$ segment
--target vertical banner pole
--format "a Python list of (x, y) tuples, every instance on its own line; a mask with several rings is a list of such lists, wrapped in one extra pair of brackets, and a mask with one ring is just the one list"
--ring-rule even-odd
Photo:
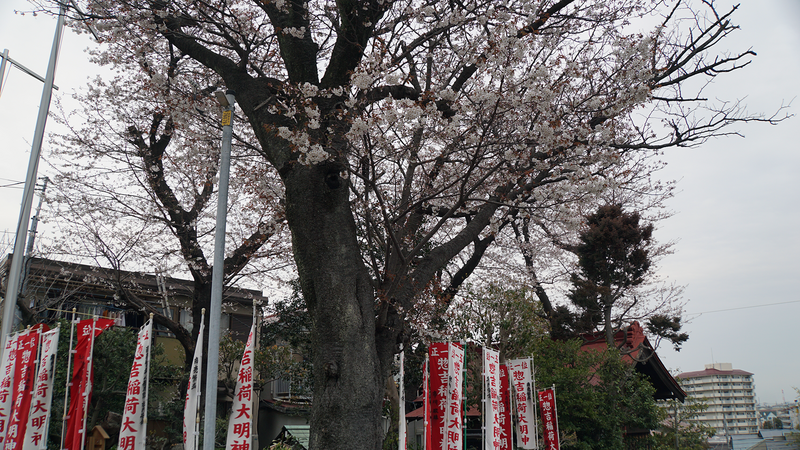
[(466, 387), (467, 365), (468, 352), (467, 351), (467, 345), (466, 341), (460, 341), (462, 345), (462, 349), (464, 350), (464, 360), (462, 366), (462, 433), (463, 449), (466, 450), (467, 448), (467, 443), (466, 441), (467, 437), (466, 433), (467, 419), (467, 403), (466, 405), (467, 397), (465, 394), (467, 392)]
[(405, 409), (404, 371), (404, 347), (400, 353), (399, 364), (400, 362), (399, 375), (399, 394), (398, 417), (399, 422), (398, 425), (398, 446), (399, 450), (406, 450), (406, 432)]
[(481, 448), (486, 449), (486, 420), (488, 416), (488, 403), (487, 399), (488, 385), (487, 369), (486, 364), (485, 345), (481, 350), (481, 354), (482, 360), (481, 364), (482, 370), (481, 376), (482, 384), (482, 397), (481, 426)]
[[(538, 395), (536, 387), (535, 367), (533, 358), (530, 358), (531, 376), (531, 380), (533, 392), (535, 396), (531, 398), (535, 400), (533, 401), (534, 409), (533, 407), (534, 417), (534, 424), (538, 424), (538, 416), (539, 408), (535, 406), (538, 404)], [(534, 438), (535, 448), (539, 449), (538, 430), (538, 426), (535, 426), (533, 436)]]
[(430, 450), (427, 445), (428, 441), (428, 431), (429, 419), (428, 415), (429, 407), (429, 357), (428, 352), (426, 352), (423, 364), (423, 450)]
[(67, 360), (66, 385), (65, 389), (64, 400), (61, 435), (61, 443), (60, 448), (64, 450), (65, 427), (66, 429), (69, 409), (68, 408), (70, 386), (72, 379), (71, 368), (72, 356), (74, 352), (72, 348), (75, 328), (76, 320), (75, 321), (76, 312), (76, 308), (72, 308), (72, 317), (70, 320), (70, 339), (68, 349)]

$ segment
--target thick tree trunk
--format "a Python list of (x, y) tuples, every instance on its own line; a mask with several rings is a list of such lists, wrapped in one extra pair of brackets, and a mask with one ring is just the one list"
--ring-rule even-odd
[(286, 215), (292, 234), (294, 252), (303, 293), (312, 321), (312, 337), (314, 376), (314, 391), (311, 422), (310, 448), (330, 450), (375, 450), (380, 448), (382, 440), (381, 411), (384, 383), (383, 373), (387, 363), (379, 360), (375, 339), (374, 291), (367, 271), (362, 261), (356, 235), (356, 226), (349, 203), (347, 181), (341, 177), (342, 166), (333, 162), (314, 166), (295, 165), (283, 174), (286, 185)]

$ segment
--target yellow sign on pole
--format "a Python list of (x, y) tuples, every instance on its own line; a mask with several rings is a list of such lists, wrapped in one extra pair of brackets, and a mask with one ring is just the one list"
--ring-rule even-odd
[(222, 119), (222, 126), (227, 126), (231, 125), (231, 123), (232, 111), (228, 110), (224, 111), (223, 110)]

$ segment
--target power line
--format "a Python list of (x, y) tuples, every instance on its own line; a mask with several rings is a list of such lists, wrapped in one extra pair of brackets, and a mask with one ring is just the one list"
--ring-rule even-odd
[(795, 300), (793, 301), (779, 302), (775, 303), (759, 305), (755, 305), (723, 309), (706, 311), (697, 313), (687, 313), (688, 316), (696, 316), (698, 317), (703, 314), (731, 311), (738, 310), (755, 308), (771, 306), (782, 305), (796, 303), (800, 303), (800, 300)]
[(13, 179), (0, 178), (0, 181), (9, 182), (9, 184), (0, 185), (0, 188), (14, 187), (18, 185), (21, 185), (25, 183), (24, 181), (12, 180)]

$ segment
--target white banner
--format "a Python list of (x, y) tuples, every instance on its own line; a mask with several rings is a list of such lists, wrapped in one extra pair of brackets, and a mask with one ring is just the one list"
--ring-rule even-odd
[(201, 394), (200, 390), (201, 382), (201, 371), (203, 352), (204, 314), (202, 314), (201, 319), (198, 336), (193, 356), (185, 403), (183, 426), (183, 434), (184, 450), (195, 450), (198, 443), (199, 429), (199, 402)]
[(536, 432), (537, 426), (535, 414), (535, 398), (533, 398), (535, 391), (533, 372), (533, 360), (532, 359), (522, 359), (512, 360), (507, 363), (509, 371), (511, 388), (516, 406), (517, 420), (517, 446), (522, 449), (531, 450), (538, 448), (538, 442), (536, 438)]
[(448, 388), (447, 401), (448, 405), (445, 416), (445, 430), (446, 430), (443, 449), (448, 450), (452, 448), (460, 449), (463, 448), (463, 379), (464, 357), (464, 350), (460, 343), (448, 343)]
[(23, 444), (23, 450), (46, 449), (54, 382), (56, 360), (60, 328), (52, 330), (42, 334), (38, 370), (35, 381), (35, 386)]
[(486, 432), (484, 442), (484, 450), (495, 450), (500, 448), (500, 440), (502, 436), (502, 430), (500, 420), (500, 374), (499, 353), (494, 350), (483, 348), (484, 385), (485, 425)]
[(254, 337), (255, 321), (249, 334), (239, 369), (227, 435), (226, 450), (251, 450), (251, 429), (253, 413), (252, 393), (254, 344)]
[(18, 333), (15, 333), (7, 338), (0, 365), (0, 448), (4, 447), (4, 439), (9, 424), (13, 400), (14, 373), (16, 360)]
[(144, 450), (146, 442), (148, 385), (149, 377), (150, 355), (152, 340), (152, 326), (153, 322), (152, 316), (139, 332), (136, 351), (130, 374), (119, 438), (118, 449), (123, 450)]

